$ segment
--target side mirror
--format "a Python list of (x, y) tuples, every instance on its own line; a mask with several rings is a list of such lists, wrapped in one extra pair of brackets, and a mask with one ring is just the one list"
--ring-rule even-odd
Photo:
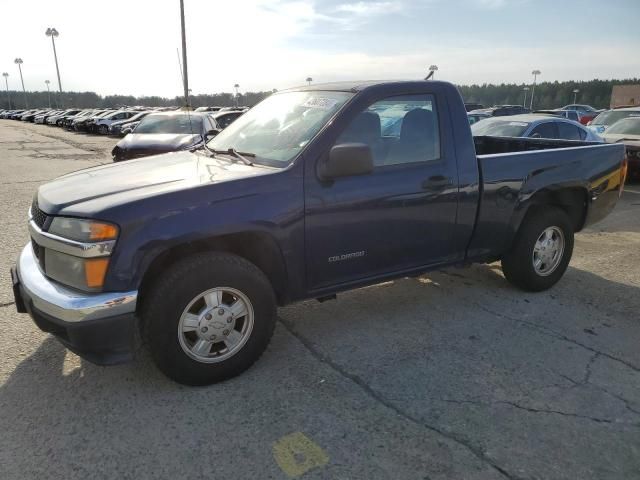
[(318, 170), (318, 174), (321, 179), (326, 180), (342, 177), (368, 174), (373, 171), (373, 157), (371, 147), (362, 143), (346, 143), (337, 145), (331, 148), (327, 160), (319, 165)]
[(535, 133), (529, 138), (542, 138), (541, 134), (539, 133)]

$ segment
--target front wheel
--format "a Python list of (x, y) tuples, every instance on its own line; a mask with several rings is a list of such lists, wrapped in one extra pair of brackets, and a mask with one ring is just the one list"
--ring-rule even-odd
[(100, 133), (102, 135), (107, 135), (108, 133), (108, 128), (110, 128), (106, 125), (100, 125), (98, 128), (98, 133)]
[(539, 209), (527, 215), (520, 228), (510, 251), (503, 256), (502, 261), (503, 273), (509, 282), (526, 291), (542, 291), (548, 289), (557, 283), (566, 271), (572, 255), (574, 240), (574, 232), (570, 219), (564, 211), (555, 207), (547, 207), (543, 210)]
[(224, 253), (197, 254), (175, 264), (158, 279), (143, 303), (142, 319), (144, 337), (155, 362), (162, 372), (179, 383), (190, 385), (205, 385), (215, 383), (238, 375), (251, 366), (262, 354), (269, 342), (274, 330), (276, 314), (276, 304), (272, 287), (263, 272), (254, 265), (241, 257)]

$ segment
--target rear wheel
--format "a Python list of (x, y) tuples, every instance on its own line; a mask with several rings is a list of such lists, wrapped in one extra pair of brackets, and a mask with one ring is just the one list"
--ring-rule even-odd
[(195, 255), (175, 264), (157, 281), (144, 301), (142, 314), (145, 339), (155, 362), (162, 372), (175, 381), (189, 385), (206, 385), (234, 377), (248, 368), (260, 357), (270, 340), (275, 326), (276, 310), (275, 298), (270, 284), (263, 272), (254, 265), (241, 257), (224, 253), (204, 253)]
[(98, 128), (98, 132), (103, 135), (107, 135), (108, 133), (108, 126), (106, 125), (100, 125)]
[(548, 207), (543, 210), (539, 209), (527, 215), (518, 233), (510, 251), (502, 258), (502, 266), (504, 274), (508, 281), (521, 289), (529, 291), (540, 291), (548, 289), (557, 283), (566, 271), (572, 255), (574, 240), (574, 233), (570, 219), (564, 211), (556, 207)]

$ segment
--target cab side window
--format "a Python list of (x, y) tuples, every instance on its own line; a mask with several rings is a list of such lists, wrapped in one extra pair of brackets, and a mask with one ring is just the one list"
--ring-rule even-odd
[(365, 143), (371, 148), (375, 167), (434, 161), (440, 159), (440, 138), (438, 117), (434, 95), (404, 95), (387, 98), (372, 104), (357, 115), (337, 140), (336, 144), (349, 143)]

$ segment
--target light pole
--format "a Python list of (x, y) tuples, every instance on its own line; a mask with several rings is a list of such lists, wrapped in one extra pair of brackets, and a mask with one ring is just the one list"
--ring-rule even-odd
[(12, 109), (11, 100), (10, 94), (8, 86), (8, 78), (9, 74), (7, 72), (3, 72), (2, 75), (5, 79), (5, 80), (7, 95), (9, 103), (9, 109)]
[(28, 109), (28, 104), (27, 97), (22, 74), (21, 65), (23, 64), (23, 60), (20, 58), (15, 58), (14, 63), (18, 65), (21, 81), (24, 96), (25, 108)]
[(182, 45), (183, 73), (183, 83), (185, 102), (185, 107), (188, 108), (189, 106), (189, 98), (188, 75), (187, 62), (186, 39), (185, 21), (184, 10), (184, 1), (180, 0), (181, 29)]
[(537, 76), (541, 74), (541, 71), (536, 69), (531, 72), (534, 77), (534, 78), (531, 97), (530, 102), (530, 110), (533, 110), (533, 106), (534, 98), (536, 83)]
[(240, 87), (238, 83), (236, 83), (235, 85), (234, 83), (235, 95), (235, 102), (237, 108), (239, 105), (239, 89)]
[(59, 85), (60, 103), (62, 106), (62, 90), (61, 81), (58, 63), (55, 42), (55, 38), (59, 36), (59, 32), (54, 28), (47, 28), (45, 34), (50, 37), (51, 37), (53, 49), (54, 57), (56, 68), (58, 83)]
[(526, 108), (527, 91), (528, 92), (530, 90), (528, 86), (527, 88), (526, 85), (523, 89), (524, 93), (523, 107)]
[(433, 79), (435, 78), (435, 72), (438, 71), (438, 66), (436, 65), (432, 65), (429, 67), (429, 71), (432, 72), (430, 76), (432, 80)]
[(45, 83), (47, 87), (48, 97), (49, 108), (51, 108), (51, 101), (50, 90), (49, 86), (50, 82), (49, 80), (45, 80)]
[(307, 76), (306, 81), (308, 84), (309, 85), (311, 85), (312, 80), (313, 81), (312, 77), (308, 77)]
[(577, 100), (577, 94), (579, 93), (579, 89), (575, 89), (573, 90), (574, 96), (573, 103), (576, 104)]

